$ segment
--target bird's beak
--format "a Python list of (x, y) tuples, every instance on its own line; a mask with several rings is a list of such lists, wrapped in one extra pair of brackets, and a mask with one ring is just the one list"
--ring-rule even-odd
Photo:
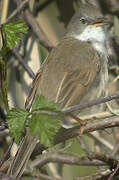
[(110, 24), (109, 20), (108, 20), (104, 18), (99, 18), (101, 19), (97, 19), (97, 20), (92, 22), (92, 23), (89, 24), (96, 27), (100, 27), (105, 26)]

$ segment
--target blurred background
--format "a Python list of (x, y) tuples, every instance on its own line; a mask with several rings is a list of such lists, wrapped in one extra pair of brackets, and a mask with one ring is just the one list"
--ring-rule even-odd
[[(52, 48), (56, 46), (59, 42), (65, 33), (66, 27), (70, 19), (81, 3), (85, 3), (85, 0), (79, 1), (81, 0), (24, 0), (26, 1), (18, 0), (0, 0), (0, 20), (1, 24), (6, 23), (9, 18), (13, 12), (17, 11), (16, 15), (11, 18), (11, 22), (13, 20), (20, 19), (24, 20), (29, 28), (28, 35), (22, 35), (22, 39), (20, 43), (14, 49), (9, 52), (7, 57), (8, 79), (8, 90), (9, 104), (10, 108), (15, 107), (24, 108), (24, 104), (27, 96), (31, 87), (31, 84), (34, 78), (42, 63)], [(119, 69), (119, 0), (89, 0), (99, 4), (105, 17), (109, 19), (111, 22), (109, 29), (109, 40), (107, 43), (109, 54), (109, 75), (108, 94), (113, 94), (118, 92), (119, 82), (118, 84), (119, 75), (118, 77)], [(119, 128), (113, 128), (108, 131), (95, 132), (86, 136), (82, 136), (83, 142), (89, 151), (102, 152), (115, 155), (118, 157), (119, 147)], [(67, 165), (55, 165), (51, 164), (43, 167), (44, 172), (48, 175), (50, 175), (51, 179), (67, 179), (67, 180), (80, 179), (77, 177), (89, 175), (96, 172), (97, 168), (95, 167), (86, 167)], [(0, 133), (0, 158), (1, 160), (7, 149), (10, 142), (10, 138), (8, 134), (8, 130)], [(76, 139), (71, 139), (73, 140), (67, 141), (67, 145), (71, 142), (71, 147), (67, 151), (75, 154), (82, 155), (86, 154), (85, 150), (83, 150), (82, 145), (80, 141)], [(118, 113), (118, 101), (113, 100), (107, 105), (107, 109), (109, 108), (114, 113)], [(0, 103), (1, 114), (0, 119), (1, 125), (4, 120), (4, 106)], [(13, 156), (17, 150), (17, 146), (18, 145), (14, 144), (11, 151), (9, 156)], [(36, 179), (27, 173), (23, 177), (22, 179)], [(58, 167), (62, 172), (62, 178), (57, 174)], [(39, 178), (35, 178), (37, 179), (45, 179), (45, 177), (40, 176), (40, 170), (38, 171)], [(19, 7), (22, 5), (24, 6), (19, 11)]]

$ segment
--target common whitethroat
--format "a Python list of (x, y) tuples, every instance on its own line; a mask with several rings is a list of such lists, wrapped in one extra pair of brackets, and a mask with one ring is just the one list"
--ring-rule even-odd
[[(45, 96), (48, 99), (57, 103), (62, 108), (64, 108), (83, 103), (93, 100), (97, 98), (105, 95), (108, 79), (108, 70), (107, 66), (108, 60), (108, 56), (106, 47), (107, 33), (106, 28), (107, 22), (102, 15), (100, 9), (96, 7), (91, 4), (85, 4), (87, 5), (82, 5), (72, 18), (68, 26), (67, 31), (65, 35), (61, 41), (49, 54), (41, 68), (37, 74), (33, 82), (33, 86), (27, 99), (26, 103), (26, 107), (28, 110), (31, 106), (35, 96), (38, 93)], [(27, 134), (23, 141), (17, 154), (8, 172), (9, 175), (15, 177), (20, 177), (23, 172), (23, 166), (28, 160), (34, 148), (37, 143), (37, 139)], [(83, 114), (87, 113), (85, 109)], [(21, 158), (21, 154), (23, 155)]]
[[(26, 103), (26, 107), (28, 110), (31, 105), (37, 92), (44, 96), (48, 99), (57, 103), (62, 108), (66, 108), (75, 105), (84, 103), (88, 101), (94, 100), (99, 97), (105, 96), (108, 78), (107, 57), (107, 50), (105, 44), (106, 44), (107, 36), (106, 28), (107, 22), (102, 15), (99, 8), (96, 7), (91, 4), (88, 4), (81, 7), (73, 17), (70, 22), (68, 26), (67, 31), (65, 35), (59, 44), (51, 52), (46, 59), (42, 67), (37, 74), (35, 79), (33, 83), (33, 87), (27, 99)], [(89, 110), (84, 110), (83, 114), (89, 114)], [(90, 109), (90, 113), (96, 109), (94, 107)], [(100, 104), (98, 107), (98, 111), (101, 110)]]

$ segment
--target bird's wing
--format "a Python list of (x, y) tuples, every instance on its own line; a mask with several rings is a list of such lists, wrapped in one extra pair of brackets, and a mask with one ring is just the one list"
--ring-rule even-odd
[(71, 106), (78, 104), (79, 104), (82, 99), (86, 93), (87, 93), (91, 86), (96, 76), (96, 72), (92, 72), (90, 68), (88, 69), (83, 68), (83, 70), (80, 69), (74, 72), (66, 73), (65, 72), (64, 77), (61, 83), (60, 83), (55, 102), (61, 105), (61, 107), (65, 108)]
[[(33, 83), (33, 87), (27, 99), (26, 104), (26, 105), (31, 104), (28, 102), (32, 102), (36, 93), (38, 86), (40, 86), (40, 93), (47, 97), (49, 99), (54, 101), (59, 104), (62, 108), (66, 107), (80, 103), (80, 100), (84, 97), (85, 93), (87, 93), (95, 79), (97, 78), (97, 75), (100, 70), (100, 57), (99, 55), (90, 44), (86, 43), (83, 43), (77, 40), (65, 40), (60, 43), (49, 55), (43, 68), (42, 72), (37, 74), (35, 79)], [(67, 50), (65, 50), (66, 48), (67, 46)]]

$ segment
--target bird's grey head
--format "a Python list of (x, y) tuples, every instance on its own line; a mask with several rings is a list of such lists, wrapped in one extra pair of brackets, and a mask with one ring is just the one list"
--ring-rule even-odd
[[(67, 32), (65, 37), (72, 37), (77, 38), (81, 40), (92, 41), (93, 37), (90, 37), (95, 35), (96, 39), (98, 36), (96, 36), (102, 33), (101, 39), (100, 40), (104, 39), (102, 31), (104, 30), (104, 26), (103, 21), (104, 18), (99, 8), (91, 4), (84, 4), (86, 5), (82, 5), (74, 15), (71, 20), (67, 28)], [(83, 33), (83, 37), (81, 36), (82, 39), (79, 38), (82, 33)], [(97, 34), (93, 32), (95, 32), (96, 29)], [(86, 33), (89, 33), (89, 37), (88, 39), (88, 34)], [(86, 31), (84, 34), (83, 32), (85, 31), (86, 30)], [(85, 29), (87, 28), (87, 30)]]

